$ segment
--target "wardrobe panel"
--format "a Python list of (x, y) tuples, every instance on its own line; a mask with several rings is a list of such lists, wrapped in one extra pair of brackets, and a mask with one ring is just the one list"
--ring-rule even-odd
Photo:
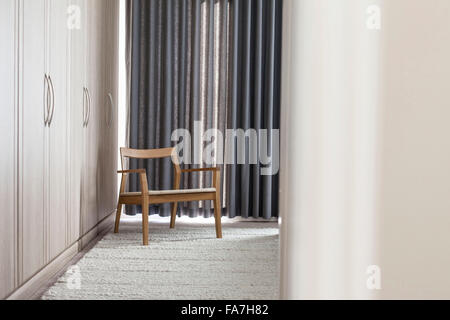
[(19, 100), (21, 105), (20, 120), (19, 172), (20, 176), (19, 185), (19, 208), (20, 212), (19, 229), (19, 245), (20, 251), (19, 260), (21, 268), (21, 282), (26, 281), (44, 266), (45, 260), (45, 245), (46, 241), (44, 231), (45, 220), (44, 211), (46, 204), (44, 193), (46, 185), (44, 165), (46, 145), (45, 138), (45, 119), (47, 115), (47, 106), (45, 102), (45, 96), (48, 92), (45, 85), (46, 17), (46, 0), (23, 0), (21, 11), (22, 40), (20, 44), (21, 60), (21, 91), (19, 95)]
[(2, 182), (0, 185), (0, 202), (2, 205), (2, 211), (0, 217), (0, 299), (4, 298), (12, 292), (15, 287), (15, 276), (17, 251), (16, 248), (16, 207), (15, 203), (17, 186), (16, 181), (16, 110), (16, 97), (17, 90), (16, 81), (17, 77), (16, 66), (16, 41), (17, 37), (16, 26), (17, 21), (16, 6), (16, 0), (1, 0), (0, 5), (0, 39), (2, 39), (2, 46), (0, 50), (0, 73), (2, 76), (0, 79), (0, 91), (2, 116), (0, 118), (0, 150), (2, 150), (2, 155), (0, 158), (0, 178)]
[(1, 0), (0, 5), (0, 35), (2, 42), (0, 49), (0, 88), (2, 116), (0, 120), (0, 147), (5, 155), (0, 158), (0, 176), (3, 182), (0, 186), (0, 200), (3, 206), (0, 221), (0, 298), (5, 297), (34, 276), (48, 263), (97, 225), (99, 221), (114, 210), (117, 194), (117, 108), (118, 0)]
[(107, 31), (105, 35), (105, 47), (107, 50), (105, 57), (105, 65), (104, 82), (105, 86), (104, 103), (104, 117), (102, 135), (103, 140), (102, 147), (103, 150), (102, 155), (103, 158), (101, 171), (103, 184), (101, 202), (103, 207), (101, 219), (115, 210), (117, 198), (117, 130), (117, 85), (118, 59), (117, 55), (118, 49), (118, 25), (117, 8), (118, 2), (114, 0), (107, 2), (104, 9), (106, 18), (105, 22)]
[(103, 80), (102, 76), (103, 70), (103, 39), (102, 35), (103, 25), (103, 18), (102, 9), (103, 1), (87, 1), (87, 21), (88, 31), (87, 52), (87, 69), (86, 82), (90, 97), (90, 105), (88, 118), (88, 122), (86, 128), (86, 140), (85, 153), (86, 151), (83, 191), (83, 215), (82, 219), (83, 233), (87, 232), (95, 226), (99, 220), (99, 191), (101, 187), (100, 173), (101, 151), (100, 147), (101, 139), (100, 123), (102, 108), (102, 92)]
[(49, 212), (48, 238), (49, 240), (49, 257), (51, 261), (65, 249), (68, 244), (66, 239), (68, 214), (67, 213), (67, 185), (68, 160), (67, 156), (68, 152), (68, 110), (69, 103), (68, 88), (67, 84), (69, 71), (68, 46), (69, 45), (67, 12), (69, 3), (68, 0), (49, 0), (49, 44), (48, 59), (49, 63), (48, 72), (51, 78), (53, 89), (53, 101), (48, 128), (49, 132), (49, 144), (48, 155), (49, 153), (48, 174), (49, 182), (48, 186)]
[(118, 169), (118, 154), (119, 148), (118, 141), (119, 123), (118, 125), (119, 111), (119, 68), (120, 62), (119, 55), (120, 51), (119, 47), (120, 39), (119, 41), (120, 35), (119, 27), (120, 21), (120, 0), (114, 0), (114, 14), (113, 18), (114, 24), (114, 29), (112, 30), (114, 33), (113, 52), (114, 54), (114, 73), (111, 78), (113, 82), (113, 90), (115, 94), (114, 98), (115, 98), (114, 112), (112, 132), (115, 135), (111, 137), (112, 143), (112, 152), (111, 154), (113, 159), (113, 171), (111, 174), (111, 176), (113, 187), (111, 203), (112, 210), (115, 211), (117, 206), (118, 196), (118, 176), (116, 173)]
[(70, 37), (71, 41), (70, 50), (70, 122), (69, 126), (70, 130), (69, 167), (69, 227), (69, 241), (71, 245), (81, 237), (80, 221), (81, 217), (81, 201), (82, 179), (84, 152), (84, 122), (87, 110), (87, 98), (84, 90), (86, 83), (85, 77), (86, 71), (86, 56), (85, 52), (86, 48), (86, 15), (85, 0), (71, 0), (72, 14), (79, 14), (79, 19), (70, 31)]
[[(108, 64), (108, 54), (105, 54), (101, 60), (100, 79), (98, 90), (99, 123), (98, 122), (99, 134), (99, 149), (100, 149), (98, 165), (98, 182), (100, 186), (98, 193), (98, 219), (99, 221), (104, 217), (106, 209), (104, 195), (105, 197), (105, 160), (107, 157), (105, 154), (105, 133), (106, 127), (105, 120), (107, 112), (106, 97), (106, 88), (105, 81), (108, 71), (106, 67)], [(107, 40), (108, 34), (101, 32), (108, 27), (107, 20), (107, 13), (108, 1), (99, 0), (100, 6), (99, 12), (103, 20), (103, 23), (98, 25), (100, 34), (104, 35), (100, 38), (101, 44), (100, 49), (102, 53), (107, 51)]]
[(119, 92), (118, 88), (119, 72), (119, 0), (112, 0), (111, 17), (111, 27), (110, 32), (112, 36), (111, 49), (111, 58), (110, 63), (111, 67), (110, 82), (110, 90), (112, 95), (111, 118), (111, 123), (108, 136), (109, 140), (110, 150), (109, 148), (110, 165), (108, 173), (108, 197), (109, 211), (112, 212), (115, 210), (117, 205), (118, 189), (117, 183), (118, 183), (117, 177), (118, 160), (117, 156), (118, 152), (118, 114)]

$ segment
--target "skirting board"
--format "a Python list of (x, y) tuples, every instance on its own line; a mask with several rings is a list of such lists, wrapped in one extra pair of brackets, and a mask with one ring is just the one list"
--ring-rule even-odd
[(95, 227), (74, 244), (67, 249), (56, 258), (33, 277), (20, 287), (13, 292), (6, 300), (24, 300), (31, 299), (40, 288), (46, 285), (49, 280), (55, 275), (76, 255), (92, 241), (100, 235), (105, 234), (113, 227), (115, 215), (115, 212), (112, 212)]

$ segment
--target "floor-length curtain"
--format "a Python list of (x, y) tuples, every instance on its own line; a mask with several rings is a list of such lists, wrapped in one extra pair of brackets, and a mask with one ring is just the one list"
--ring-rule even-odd
[[(177, 129), (188, 129), (192, 134), (192, 160), (201, 160), (203, 149), (195, 146), (206, 144), (201, 141), (203, 133), (210, 129), (218, 129), (225, 138), (227, 129), (236, 129), (269, 129), (268, 145), (263, 148), (270, 153), (276, 153), (276, 135), (270, 135), (272, 129), (279, 129), (280, 100), (281, 14), (282, 0), (128, 0), (129, 37), (129, 108), (128, 143), (131, 148), (149, 149), (174, 146), (171, 134)], [(261, 176), (261, 164), (237, 164), (237, 152), (223, 148), (223, 159), (234, 160), (223, 164), (220, 158), (215, 159), (222, 170), (223, 212), (231, 217), (237, 216), (271, 218), (278, 216), (278, 174)], [(129, 168), (147, 168), (150, 189), (171, 189), (173, 180), (172, 164), (168, 160), (130, 161)], [(207, 217), (212, 215), (212, 203), (207, 202), (180, 204), (179, 214), (194, 216), (201, 215)], [(184, 175), (182, 182), (183, 188), (195, 188), (210, 187), (212, 178), (209, 173)], [(166, 216), (170, 215), (170, 205), (151, 207), (150, 212)], [(140, 190), (138, 178), (131, 176), (128, 187), (130, 191)], [(129, 214), (135, 214), (141, 208), (129, 206), (125, 211)], [(208, 166), (199, 161), (185, 167)]]

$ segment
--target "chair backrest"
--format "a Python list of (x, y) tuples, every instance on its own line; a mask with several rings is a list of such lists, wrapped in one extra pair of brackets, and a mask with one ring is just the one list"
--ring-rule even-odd
[(180, 170), (179, 161), (176, 150), (175, 148), (153, 149), (140, 149), (120, 148), (121, 157), (121, 161), (122, 169), (124, 169), (125, 158), (134, 159), (158, 159), (171, 157), (173, 163), (176, 170)]

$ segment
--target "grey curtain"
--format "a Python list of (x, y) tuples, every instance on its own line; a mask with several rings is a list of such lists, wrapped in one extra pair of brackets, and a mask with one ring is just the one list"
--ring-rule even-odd
[[(129, 146), (133, 148), (148, 149), (174, 146), (171, 137), (173, 130), (183, 128), (194, 132), (196, 120), (201, 122), (201, 132), (211, 129), (219, 129), (224, 135), (227, 129), (272, 129), (279, 129), (280, 117), (280, 89), (282, 0), (128, 0), (129, 36), (129, 85)], [(261, 166), (250, 164), (226, 164), (222, 166), (223, 196), (223, 212), (230, 217), (262, 217), (267, 219), (278, 216), (278, 175), (264, 176), (260, 175)], [(149, 187), (156, 190), (172, 188), (173, 174), (172, 164), (168, 160), (130, 161), (129, 168), (146, 168), (149, 176)], [(208, 217), (212, 215), (212, 204), (208, 201), (203, 203), (192, 203), (179, 205), (179, 214)], [(205, 173), (185, 175), (181, 183), (184, 188), (198, 188), (211, 186), (212, 175)], [(170, 205), (151, 207), (150, 213), (170, 216)], [(140, 190), (138, 177), (130, 177), (129, 191)], [(224, 149), (224, 157), (229, 159), (237, 157), (236, 152)], [(269, 138), (268, 153), (277, 151), (273, 147), (277, 141)], [(127, 207), (126, 214), (135, 214), (141, 208)], [(192, 156), (196, 157), (198, 152), (193, 147)]]

